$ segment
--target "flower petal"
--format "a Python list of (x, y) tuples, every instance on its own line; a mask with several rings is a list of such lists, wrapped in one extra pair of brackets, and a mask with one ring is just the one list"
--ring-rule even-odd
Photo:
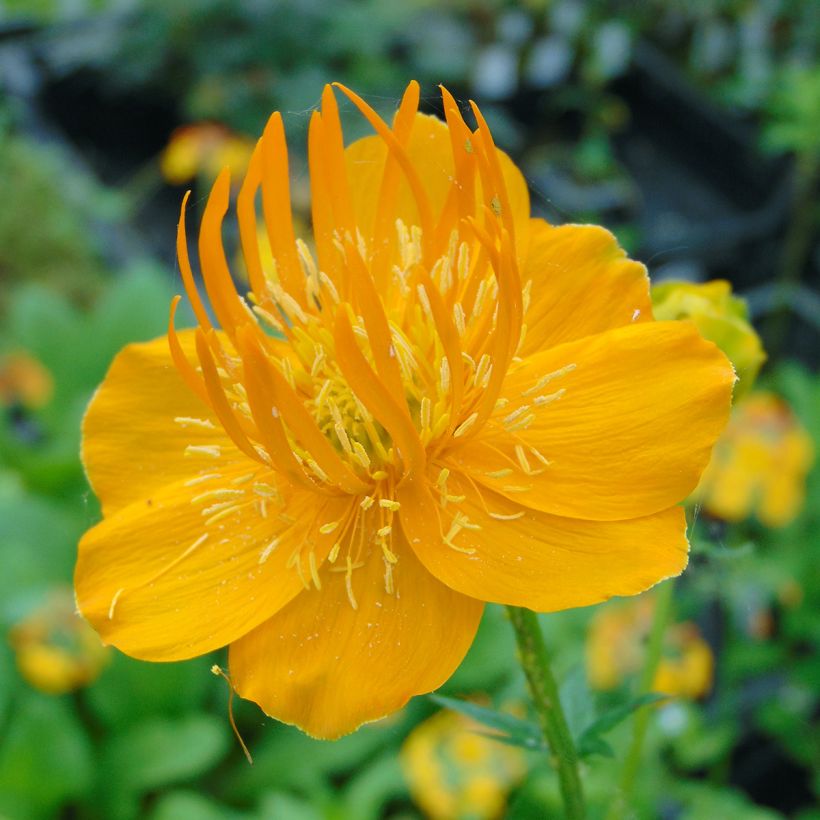
[(686, 522), (683, 508), (674, 507), (649, 517), (613, 522), (589, 521), (560, 517), (525, 508), (489, 490), (479, 491), (470, 479), (452, 473), (447, 482), (448, 493), (465, 500), (441, 507), (421, 482), (406, 486), (401, 498), (401, 523), (405, 536), (428, 571), (454, 590), (483, 600), (546, 612), (598, 603), (616, 595), (635, 595), (668, 577), (680, 574), (687, 564)]
[(644, 265), (627, 258), (614, 236), (602, 227), (591, 225), (565, 225), (554, 227), (539, 219), (532, 219), (529, 248), (521, 273), (522, 284), (532, 280), (530, 307), (525, 317), (528, 330), (519, 355), (526, 356), (549, 347), (639, 321), (651, 320), (652, 314), (648, 277)]
[[(417, 171), (436, 217), (443, 209), (454, 178), (454, 166), (450, 134), (446, 124), (437, 118), (423, 114), (416, 114), (406, 152)], [(383, 171), (388, 152), (384, 142), (379, 136), (367, 136), (352, 143), (344, 150), (352, 200), (357, 226), (365, 237), (371, 237), (378, 203)], [(523, 238), (527, 234), (530, 212), (529, 192), (524, 177), (509, 157), (498, 149), (499, 162), (516, 224), (520, 224)], [(418, 212), (408, 185), (402, 179), (394, 211), (394, 219), (400, 219), (408, 225), (419, 225)]]
[[(88, 478), (103, 507), (106, 516), (131, 503), (144, 498), (162, 486), (194, 476), (202, 462), (186, 457), (186, 446), (217, 446), (221, 452), (220, 465), (241, 460), (250, 467), (257, 466), (237, 450), (211, 411), (185, 384), (172, 361), (166, 336), (148, 342), (127, 346), (116, 356), (102, 384), (93, 397), (83, 422), (82, 458)], [(194, 331), (181, 331), (178, 335), (182, 346), (191, 361), (196, 362)]]
[(121, 509), (87, 532), (81, 541), (74, 579), (78, 608), (105, 640), (130, 655), (147, 660), (175, 660), (199, 655), (232, 641), (272, 615), (306, 586), (289, 560), (294, 551), (302, 553), (302, 574), (311, 577), (305, 566), (311, 549), (320, 565), (334, 541), (318, 532), (319, 526), (342, 515), (350, 499), (317, 496), (314, 492), (284, 488), (279, 505), (268, 499), (263, 510), (260, 491), (269, 492), (268, 483), (234, 482), (243, 475), (235, 469), (221, 471), (220, 478), (185, 487), (184, 481), (162, 489), (141, 501)]
[(475, 635), (484, 605), (450, 589), (428, 574), (405, 543), (397, 545), (398, 562), (393, 569), (394, 593), (389, 595), (385, 588), (385, 565), (379, 551), (372, 549), (363, 566), (352, 571), (350, 582), (357, 608), (353, 609), (346, 589), (346, 572), (322, 572), (322, 590), (305, 592), (269, 620), (230, 646), (230, 672), (236, 690), (242, 697), (255, 701), (270, 716), (298, 726), (314, 737), (330, 739), (349, 733), (365, 722), (376, 720), (402, 707), (410, 697), (433, 690), (446, 681), (464, 657)]
[(509, 401), (482, 430), (448, 455), (447, 464), (523, 505), (557, 515), (594, 520), (615, 520), (646, 516), (665, 509), (684, 499), (695, 487), (729, 415), (734, 372), (726, 357), (688, 322), (651, 322), (624, 327), (556, 347), (529, 357), (508, 374), (501, 396)]

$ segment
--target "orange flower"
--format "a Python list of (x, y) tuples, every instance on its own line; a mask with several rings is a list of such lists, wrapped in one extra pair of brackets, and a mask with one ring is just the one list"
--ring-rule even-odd
[(26, 352), (20, 351), (0, 356), (0, 405), (11, 405), (18, 403), (32, 409), (41, 407), (48, 403), (53, 393), (53, 380), (49, 371), (36, 359)]
[[(591, 623), (586, 648), (588, 677), (592, 687), (601, 690), (613, 689), (622, 683), (625, 678), (638, 672), (644, 666), (646, 645), (655, 609), (655, 600), (649, 595), (620, 606), (609, 606), (597, 612)], [(707, 694), (712, 685), (714, 662), (713, 653), (695, 625), (687, 622), (675, 625), (666, 634), (664, 655), (661, 659), (652, 686), (653, 691), (680, 697), (697, 698)]]
[(97, 678), (107, 661), (108, 651), (102, 644), (97, 634), (77, 615), (71, 590), (61, 588), (53, 591), (44, 604), (10, 629), (9, 641), (15, 651), (17, 664), (22, 675), (32, 686), (48, 694), (62, 694), (89, 684)]
[(232, 131), (219, 123), (203, 122), (184, 126), (175, 130), (160, 157), (160, 169), (163, 176), (170, 184), (180, 185), (193, 179), (200, 173), (210, 180), (215, 178), (223, 168), (229, 167), (233, 173), (240, 176), (245, 173), (254, 147), (253, 141)]
[(502, 815), (509, 791), (527, 773), (526, 759), (521, 749), (506, 745), (485, 735), (486, 728), (460, 714), (444, 710), (427, 719), (415, 728), (401, 747), (402, 768), (415, 801), (432, 820), (455, 820), (459, 818), (473, 818), (477, 820), (491, 820)]
[[(196, 290), (181, 219), (178, 247), (182, 276), (200, 327), (178, 334), (171, 322), (167, 339), (128, 347), (116, 358), (84, 421), (83, 458), (105, 518), (81, 539), (75, 588), (80, 609), (106, 640), (135, 657), (160, 661), (187, 658), (230, 644), (230, 672), (238, 694), (258, 702), (267, 713), (323, 738), (335, 737), (400, 708), (412, 695), (434, 690), (452, 674), (472, 642), (486, 600), (550, 611), (636, 593), (684, 569), (687, 558), (684, 512), (677, 504), (693, 489), (728, 414), (734, 372), (725, 357), (690, 324), (653, 322), (645, 268), (627, 259), (610, 233), (595, 226), (554, 226), (530, 217), (525, 180), (497, 148), (477, 107), (477, 130), (467, 127), (453, 98), (443, 90), (446, 123), (417, 113), (419, 87), (411, 82), (390, 128), (354, 93), (342, 88), (378, 133), (344, 147), (334, 94), (328, 86), (308, 129), (315, 255), (293, 235), (282, 117), (274, 113), (252, 157), (236, 208), (252, 291), (245, 301), (235, 291), (222, 248), (221, 228), (229, 197), (229, 175), (220, 174), (204, 211), (198, 256), (218, 331)], [(259, 189), (276, 271), (261, 269), (254, 207)]]
[(718, 444), (696, 494), (710, 513), (728, 521), (739, 521), (754, 513), (763, 524), (770, 527), (781, 527), (791, 522), (799, 512), (805, 496), (805, 479), (815, 457), (811, 438), (784, 401), (772, 393), (758, 392), (751, 395), (738, 405), (730, 423)]

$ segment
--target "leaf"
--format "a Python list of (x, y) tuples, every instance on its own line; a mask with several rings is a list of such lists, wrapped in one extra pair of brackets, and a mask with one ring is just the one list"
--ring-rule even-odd
[[(429, 695), (430, 699), (439, 706), (455, 711), (471, 719), (500, 733), (499, 740), (510, 745), (516, 745), (531, 749), (543, 747), (543, 737), (539, 726), (532, 722), (523, 720), (514, 716), (462, 700), (449, 698), (439, 695)], [(488, 737), (497, 737), (491, 733)]]
[(17, 818), (56, 817), (62, 815), (60, 810), (67, 802), (83, 798), (91, 785), (93, 770), (91, 745), (82, 726), (69, 707), (70, 702), (28, 691), (16, 703), (4, 732), (0, 753), (0, 816)]
[(585, 729), (577, 740), (578, 753), (582, 756), (586, 756), (594, 754), (602, 754), (606, 756), (612, 756), (612, 749), (600, 737), (614, 728), (640, 707), (668, 699), (667, 695), (656, 693), (646, 693), (626, 703), (608, 710)]
[(106, 796), (116, 799), (122, 793), (144, 792), (172, 783), (189, 780), (210, 770), (228, 751), (230, 740), (230, 729), (227, 721), (210, 715), (194, 715), (177, 720), (159, 720), (147, 721), (114, 738), (103, 754), (103, 775), (102, 782), (106, 783)]
[(583, 664), (578, 664), (566, 677), (560, 687), (559, 696), (569, 730), (573, 738), (578, 739), (594, 717), (594, 707), (592, 694), (588, 685)]

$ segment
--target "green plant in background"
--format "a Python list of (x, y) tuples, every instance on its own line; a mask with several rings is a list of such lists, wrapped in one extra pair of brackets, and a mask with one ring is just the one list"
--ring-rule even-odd
[[(89, 234), (88, 224), (105, 212), (110, 213), (114, 198), (112, 194), (104, 199), (92, 192), (90, 183), (62, 166), (54, 152), (34, 145), (0, 129), (0, 184), (7, 206), (0, 210), (0, 309), (6, 309), (5, 301), (13, 285), (37, 281), (87, 301), (102, 280), (105, 270), (100, 251)], [(37, 232), (31, 230), (32, 214), (37, 214)], [(67, 188), (71, 193), (72, 201), (63, 193)], [(63, 185), (56, 183), (58, 178), (63, 178)], [(66, 187), (64, 171), (69, 175)]]

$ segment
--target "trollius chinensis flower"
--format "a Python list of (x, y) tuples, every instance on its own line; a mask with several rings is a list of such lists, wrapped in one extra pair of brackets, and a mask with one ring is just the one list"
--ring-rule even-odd
[[(727, 416), (734, 374), (726, 358), (686, 322), (653, 322), (645, 268), (627, 258), (610, 233), (596, 226), (553, 226), (531, 217), (525, 179), (498, 148), (479, 110), (472, 105), (473, 129), (449, 93), (442, 91), (444, 121), (418, 113), (419, 88), (411, 82), (390, 127), (356, 93), (340, 88), (377, 132), (345, 147), (334, 92), (327, 88), (308, 128), (313, 243), (295, 238), (289, 198), (287, 152), (281, 116), (273, 114), (254, 152), (235, 207), (251, 293), (237, 294), (220, 238), (231, 190), (227, 173), (217, 178), (203, 215), (197, 245), (204, 295), (190, 267), (183, 206), (177, 247), (182, 278), (199, 327), (177, 332), (172, 315), (167, 338), (128, 347), (116, 359), (84, 419), (83, 459), (105, 517), (82, 538), (75, 577), (78, 607), (108, 643), (137, 658), (170, 662), (230, 645), (229, 668), (236, 690), (273, 716), (328, 739), (398, 709), (413, 695), (434, 690), (452, 674), (472, 642), (486, 601), (552, 611), (637, 593), (682, 570), (688, 561), (684, 514), (678, 503), (693, 489)], [(260, 254), (256, 211), (263, 213), (271, 254)]]

